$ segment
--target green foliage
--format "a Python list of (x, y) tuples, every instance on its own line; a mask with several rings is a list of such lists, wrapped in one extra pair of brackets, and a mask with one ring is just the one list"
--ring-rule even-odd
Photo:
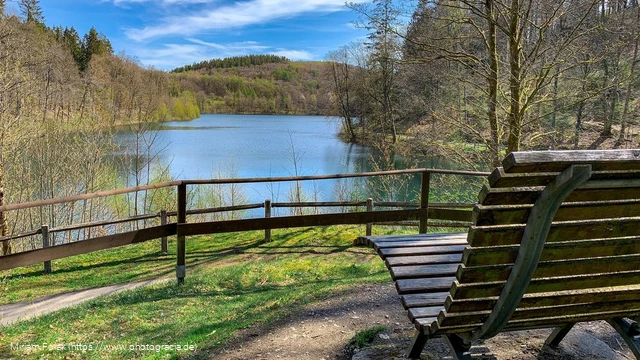
[(193, 71), (171, 74), (170, 86), (170, 93), (175, 96), (185, 89), (193, 90), (201, 97), (199, 104), (201, 113), (237, 113), (260, 114), (288, 114), (331, 115), (329, 95), (328, 90), (330, 86), (325, 76), (320, 76), (325, 70), (324, 64), (315, 62), (298, 62), (294, 63), (270, 63), (232, 68), (213, 68), (206, 74)]
[(243, 67), (279, 63), (288, 63), (290, 60), (285, 57), (273, 55), (250, 55), (246, 56), (239, 56), (221, 59), (213, 59), (179, 67), (170, 72), (177, 73), (191, 71), (195, 71), (203, 69), (207, 70), (216, 69), (221, 69), (239, 67)]
[(361, 348), (371, 343), (374, 339), (377, 334), (388, 329), (384, 326), (379, 325), (359, 332), (350, 340), (350, 345), (357, 348)]
[(178, 97), (172, 98), (173, 105), (170, 111), (166, 114), (165, 119), (170, 120), (189, 120), (197, 118), (200, 116), (200, 112), (194, 92), (188, 91), (182, 91)]

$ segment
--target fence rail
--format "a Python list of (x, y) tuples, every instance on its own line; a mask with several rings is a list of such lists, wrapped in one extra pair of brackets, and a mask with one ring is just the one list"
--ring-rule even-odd
[[(161, 211), (157, 213), (138, 215), (120, 219), (94, 221), (51, 228), (47, 226), (21, 234), (0, 238), (0, 242), (13, 240), (43, 234), (42, 248), (21, 252), (1, 257), (0, 271), (45, 262), (45, 272), (51, 271), (51, 260), (156, 239), (162, 239), (162, 252), (167, 253), (167, 237), (177, 235), (176, 275), (179, 282), (183, 282), (186, 274), (185, 253), (185, 236), (242, 231), (265, 230), (265, 240), (271, 240), (271, 229), (348, 224), (366, 224), (366, 233), (370, 236), (372, 224), (412, 226), (419, 225), (419, 233), (425, 233), (428, 226), (438, 226), (459, 227), (468, 226), (471, 220), (471, 204), (449, 203), (429, 203), (430, 180), (431, 174), (485, 177), (490, 173), (467, 171), (430, 169), (409, 169), (389, 171), (326, 175), (258, 178), (185, 180), (98, 192), (61, 198), (42, 200), (18, 204), (11, 204), (0, 207), (0, 212), (40, 207), (163, 188), (177, 188), (177, 211)], [(187, 186), (221, 184), (264, 183), (269, 182), (322, 180), (401, 175), (406, 174), (422, 174), (420, 202), (377, 202), (370, 199), (365, 201), (305, 202), (283, 202), (273, 203), (269, 200), (259, 203), (187, 210)], [(51, 245), (49, 237), (51, 233), (65, 232), (124, 223), (143, 221), (160, 218), (160, 225), (58, 245)], [(188, 223), (187, 216), (256, 209), (265, 208), (264, 217), (256, 218)], [(320, 208), (338, 207), (349, 208), (365, 207), (364, 211), (271, 217), (271, 208)], [(376, 207), (397, 209), (375, 211)], [(168, 222), (169, 217), (175, 217), (175, 222)]]

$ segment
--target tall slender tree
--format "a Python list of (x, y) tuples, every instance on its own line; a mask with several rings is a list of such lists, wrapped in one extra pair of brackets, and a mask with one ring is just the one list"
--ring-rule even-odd
[(44, 20), (43, 12), (38, 0), (20, 0), (19, 6), (21, 11), (27, 22), (35, 22), (43, 24)]

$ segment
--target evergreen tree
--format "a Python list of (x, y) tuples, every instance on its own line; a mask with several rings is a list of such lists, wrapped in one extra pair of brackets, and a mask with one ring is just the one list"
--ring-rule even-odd
[(27, 22), (36, 22), (42, 24), (44, 23), (44, 18), (41, 7), (40, 8), (39, 0), (20, 0), (19, 4), (21, 11)]
[(67, 47), (71, 53), (79, 69), (83, 70), (84, 63), (83, 59), (84, 59), (83, 49), (82, 47), (83, 45), (78, 33), (77, 32), (74, 27), (69, 28), (65, 28), (62, 34), (62, 41)]
[(0, 0), (0, 17), (2, 17), (6, 15), (6, 0)]
[(110, 42), (103, 34), (99, 34), (93, 26), (88, 33), (84, 35), (84, 40), (82, 46), (82, 56), (80, 70), (83, 71), (86, 69), (93, 55), (112, 54), (113, 50)]

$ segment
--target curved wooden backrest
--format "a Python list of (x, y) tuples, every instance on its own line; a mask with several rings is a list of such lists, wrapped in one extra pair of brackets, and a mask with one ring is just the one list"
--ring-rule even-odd
[(450, 333), (465, 334), (468, 339), (491, 336), (502, 329), (502, 325), (489, 331), (479, 331), (492, 313), (501, 310), (500, 296), (506, 297), (503, 291), (519, 254), (526, 226), (534, 205), (547, 186), (572, 165), (590, 165), (593, 172), (589, 180), (579, 186), (566, 197), (554, 215), (533, 275), (522, 283), (524, 295), (504, 325), (506, 330), (556, 326), (568, 323), (640, 314), (640, 150), (612, 150), (608, 151), (561, 151), (512, 153), (504, 160), (503, 167), (494, 171), (479, 196), (479, 203), (474, 210), (474, 221), (468, 235), (469, 246), (464, 251), (463, 260), (442, 312), (436, 321), (430, 324), (432, 333)]

